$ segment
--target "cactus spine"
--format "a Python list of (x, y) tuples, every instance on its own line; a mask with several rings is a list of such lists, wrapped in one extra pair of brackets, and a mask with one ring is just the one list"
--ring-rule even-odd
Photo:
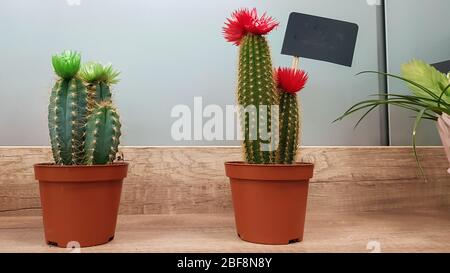
[(85, 127), (88, 101), (87, 92), (82, 82), (76, 75), (80, 67), (80, 54), (76, 52), (66, 51), (60, 55), (53, 56), (52, 61), (56, 74), (61, 78), (57, 80), (50, 97), (48, 120), (52, 150), (56, 164), (81, 164), (84, 157), (83, 149), (85, 136)]
[(121, 131), (120, 132), (121, 125), (119, 116), (116, 110), (110, 102), (102, 102), (90, 115), (87, 123), (85, 152), (86, 150), (86, 159), (85, 163), (88, 165), (99, 164), (105, 164), (114, 162), (120, 141)]
[[(119, 73), (110, 66), (103, 66), (99, 64), (94, 64), (88, 68), (84, 67), (79, 73), (81, 58), (79, 52), (66, 51), (61, 54), (53, 56), (52, 61), (55, 72), (59, 77), (52, 90), (48, 110), (48, 119), (51, 143), (53, 155), (56, 164), (68, 165), (95, 164), (105, 164), (114, 162), (118, 149), (120, 134), (120, 125), (119, 116), (111, 101), (110, 85), (118, 82), (117, 77)], [(86, 83), (90, 89), (85, 88)]]

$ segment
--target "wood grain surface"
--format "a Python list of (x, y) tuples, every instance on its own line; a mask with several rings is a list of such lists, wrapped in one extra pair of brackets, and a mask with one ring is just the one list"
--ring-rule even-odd
[[(412, 149), (408, 147), (304, 147), (302, 151), (302, 160), (315, 163), (315, 175), (311, 182), (308, 206), (310, 211), (333, 212), (359, 212), (448, 207), (450, 203), (450, 177), (446, 171), (449, 165), (442, 147), (419, 148), (419, 151), (428, 180), (427, 184), (421, 179), (412, 153)], [(224, 173), (224, 161), (241, 160), (241, 152), (239, 147), (123, 147), (125, 159), (130, 162), (130, 173), (124, 184), (120, 210), (120, 214), (215, 214), (230, 213), (232, 209), (229, 185)], [(0, 216), (33, 216), (40, 215), (40, 206), (38, 184), (34, 179), (32, 164), (51, 161), (51, 153), (48, 147), (0, 147)]]
[[(101, 246), (81, 249), (82, 252), (219, 252), (292, 252), (296, 253), (313, 252), (359, 252), (368, 253), (373, 251), (388, 252), (450, 252), (450, 239), (448, 235), (450, 228), (450, 215), (447, 210), (442, 211), (434, 210), (412, 210), (401, 212), (329, 213), (310, 212), (307, 216), (304, 241), (286, 246), (272, 246), (252, 244), (240, 240), (236, 235), (233, 217), (229, 214), (223, 215), (219, 214), (136, 215), (120, 215), (115, 239), (108, 244)], [(0, 252), (69, 252), (72, 250), (45, 246), (42, 227), (42, 221), (41, 217), (0, 217)]]

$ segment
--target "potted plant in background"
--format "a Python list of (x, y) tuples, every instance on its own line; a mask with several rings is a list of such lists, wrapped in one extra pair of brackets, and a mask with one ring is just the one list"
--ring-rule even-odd
[(268, 43), (265, 35), (279, 25), (274, 19), (265, 15), (258, 17), (256, 10), (243, 9), (234, 12), (224, 27), (224, 33), (226, 40), (240, 47), (239, 59), (237, 100), (239, 107), (241, 126), (244, 135), (243, 146), (244, 162), (225, 162), (226, 174), (230, 179), (237, 232), (241, 240), (266, 244), (286, 244), (303, 240), (303, 236), (309, 180), (313, 175), (313, 163), (295, 163), (300, 129), (300, 112), (296, 93), (304, 87), (307, 79), (306, 73), (297, 69), (281, 68), (274, 72)]
[(110, 85), (117, 82), (118, 73), (110, 66), (92, 63), (85, 66), (80, 70), (80, 53), (71, 51), (67, 51), (52, 57), (53, 68), (58, 78), (51, 92), (48, 110), (48, 123), (54, 163), (37, 164), (34, 166), (35, 176), (39, 183), (46, 243), (65, 248), (69, 242), (78, 242), (82, 248), (106, 243), (112, 240), (114, 236), (123, 179), (127, 176), (128, 164), (123, 162), (115, 162), (121, 133), (119, 116), (111, 100)]
[(404, 81), (409, 87), (411, 94), (407, 95), (396, 94), (392, 93), (388, 94), (377, 94), (378, 98), (362, 101), (354, 105), (335, 121), (340, 120), (358, 111), (365, 110), (365, 112), (358, 122), (355, 127), (372, 111), (381, 105), (391, 105), (403, 108), (417, 113), (412, 131), (412, 140), (414, 155), (421, 173), (425, 178), (424, 173), (418, 157), (416, 146), (416, 140), (417, 130), (420, 125), (422, 120), (430, 120), (435, 121), (450, 164), (450, 75), (443, 74), (430, 65), (420, 60), (414, 60), (402, 66), (402, 76), (395, 75), (373, 71), (366, 71), (359, 73), (373, 73), (394, 78)]

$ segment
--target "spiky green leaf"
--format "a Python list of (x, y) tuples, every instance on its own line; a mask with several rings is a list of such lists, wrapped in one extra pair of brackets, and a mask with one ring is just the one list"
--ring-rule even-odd
[(80, 78), (86, 82), (92, 84), (101, 82), (109, 85), (118, 83), (119, 81), (118, 77), (120, 72), (114, 69), (111, 64), (105, 65), (100, 64), (102, 63), (94, 62), (90, 62), (82, 66), (79, 74)]
[(54, 70), (57, 75), (63, 79), (68, 80), (74, 77), (78, 72), (80, 68), (81, 56), (79, 52), (67, 50), (60, 54), (52, 55), (52, 63)]

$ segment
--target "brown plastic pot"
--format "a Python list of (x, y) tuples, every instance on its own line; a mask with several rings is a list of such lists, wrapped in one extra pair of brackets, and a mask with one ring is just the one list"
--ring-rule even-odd
[(62, 166), (51, 164), (34, 164), (35, 177), (39, 182), (40, 193), (46, 242), (50, 245), (61, 247), (66, 247), (69, 242), (77, 242), (82, 247), (86, 247), (104, 244), (110, 241), (114, 238), (123, 180), (127, 175), (128, 163), (117, 163), (108, 165), (84, 166)]
[(306, 211), (309, 180), (313, 175), (314, 164), (298, 163), (291, 165), (280, 165), (276, 164), (270, 165), (248, 164), (241, 162), (226, 162), (225, 166), (226, 174), (230, 179), (236, 226), (238, 235), (242, 240), (255, 243), (275, 245), (283, 245), (303, 240), (304, 227)]

